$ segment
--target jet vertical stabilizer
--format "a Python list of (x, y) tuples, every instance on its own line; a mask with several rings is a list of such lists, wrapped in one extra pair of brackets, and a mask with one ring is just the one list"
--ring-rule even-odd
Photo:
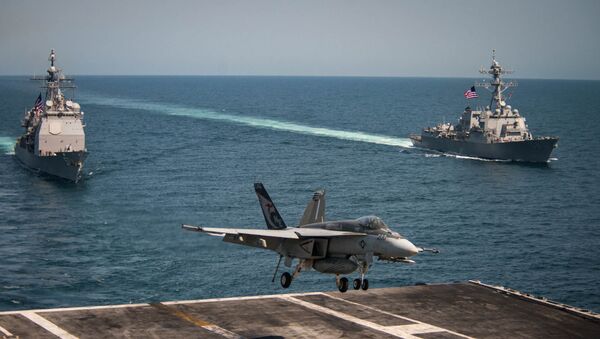
[(308, 224), (316, 223), (325, 221), (325, 190), (317, 190), (314, 194), (307, 206), (301, 219), (299, 225), (300, 226)]
[(268, 229), (275, 229), (277, 230), (286, 228), (286, 225), (267, 192), (262, 183), (255, 183), (254, 185), (255, 189), (265, 220)]

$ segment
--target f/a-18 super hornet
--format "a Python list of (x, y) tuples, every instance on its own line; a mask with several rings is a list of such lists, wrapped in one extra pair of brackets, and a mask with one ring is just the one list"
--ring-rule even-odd
[(349, 284), (348, 279), (340, 276), (358, 271), (361, 276), (353, 281), (353, 288), (367, 290), (370, 285), (365, 276), (375, 257), (379, 260), (404, 263), (415, 263), (409, 258), (419, 253), (426, 251), (437, 253), (437, 250), (417, 247), (398, 233), (391, 230), (378, 216), (366, 216), (353, 220), (325, 221), (325, 192), (321, 190), (315, 192), (306, 209), (297, 227), (288, 227), (273, 203), (262, 183), (255, 183), (255, 189), (268, 229), (217, 228), (187, 225), (181, 225), (185, 229), (222, 237), (225, 242), (267, 249), (277, 252), (280, 256), (272, 281), (274, 281), (282, 259), (286, 267), (291, 267), (294, 259), (299, 259), (292, 274), (284, 271), (280, 280), (282, 287), (288, 288), (301, 271), (313, 269), (321, 273), (336, 274), (336, 286), (342, 292), (347, 292)]

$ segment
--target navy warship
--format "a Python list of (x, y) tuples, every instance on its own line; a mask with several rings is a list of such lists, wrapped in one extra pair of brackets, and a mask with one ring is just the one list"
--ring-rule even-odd
[(490, 74), (493, 79), (489, 82), (483, 82), (477, 83), (469, 90), (465, 92), (465, 98), (470, 99), (478, 97), (475, 87), (481, 87), (492, 90), (491, 104), (483, 109), (473, 109), (467, 105), (457, 124), (443, 123), (433, 127), (424, 128), (421, 135), (410, 134), (410, 138), (414, 146), (430, 149), (446, 153), (482, 158), (539, 163), (548, 162), (552, 151), (557, 145), (558, 137), (533, 137), (527, 126), (525, 118), (520, 115), (519, 111), (506, 104), (503, 92), (512, 87), (517, 86), (515, 80), (505, 83), (502, 78), (502, 74), (513, 73), (505, 69), (496, 61), (495, 50), (492, 57), (492, 64), (489, 70), (480, 69), (481, 74)]
[(64, 76), (61, 69), (55, 66), (56, 54), (52, 49), (49, 57), (50, 65), (47, 71), (48, 75), (44, 77), (34, 77), (33, 80), (44, 80), (45, 100), (42, 100), (42, 94), (40, 93), (33, 107), (25, 113), (22, 125), (25, 129), (25, 133), (17, 139), (15, 146), (15, 154), (18, 160), (30, 169), (76, 182), (81, 179), (83, 163), (87, 155), (83, 119), (84, 114), (81, 110), (79, 104), (65, 97), (62, 89), (68, 88), (75, 90), (71, 79)]

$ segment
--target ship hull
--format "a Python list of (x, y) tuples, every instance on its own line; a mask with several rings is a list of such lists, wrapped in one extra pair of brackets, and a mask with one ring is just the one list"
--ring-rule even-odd
[(559, 138), (544, 138), (511, 142), (493, 143), (487, 143), (471, 142), (463, 140), (457, 140), (445, 138), (441, 138), (425, 135), (419, 136), (411, 136), (411, 141), (415, 146), (434, 150), (447, 153), (481, 158), (538, 163), (548, 162), (552, 151), (556, 146)]
[(54, 156), (38, 156), (17, 144), (15, 147), (15, 156), (24, 165), (32, 170), (41, 172), (75, 182), (77, 182), (81, 179), (83, 163), (88, 153), (84, 151), (74, 152), (62, 152), (58, 153)]

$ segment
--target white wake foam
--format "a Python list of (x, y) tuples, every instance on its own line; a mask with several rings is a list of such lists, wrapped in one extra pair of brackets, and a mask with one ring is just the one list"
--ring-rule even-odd
[(0, 136), (0, 152), (3, 154), (14, 154), (14, 147), (16, 140), (15, 138), (9, 137), (4, 137)]
[(369, 143), (401, 147), (406, 148), (412, 147), (411, 141), (407, 138), (399, 138), (382, 135), (365, 133), (358, 131), (349, 131), (318, 127), (309, 126), (296, 123), (264, 118), (236, 115), (214, 111), (214, 110), (195, 108), (148, 102), (138, 100), (111, 98), (106, 98), (95, 96), (80, 97), (85, 102), (101, 105), (125, 108), (130, 109), (138, 109), (178, 116), (183, 116), (209, 120), (215, 120), (227, 122), (259, 128), (284, 131), (301, 134), (325, 137)]
[(475, 160), (479, 161), (490, 162), (511, 162), (511, 160), (497, 159), (492, 159), (482, 158), (478, 157), (461, 155), (446, 153), (442, 153), (444, 156), (449, 157), (453, 157), (459, 159)]

